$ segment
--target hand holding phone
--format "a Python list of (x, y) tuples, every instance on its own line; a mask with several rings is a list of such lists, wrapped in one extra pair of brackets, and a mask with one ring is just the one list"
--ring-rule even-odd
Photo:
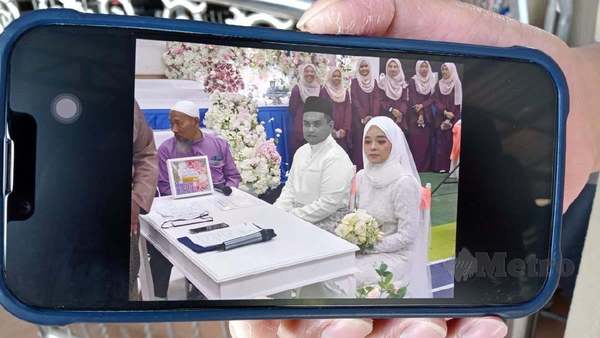
[[(549, 88), (557, 88), (561, 91), (564, 89), (555, 68), (541, 55), (533, 51), (517, 49), (510, 57), (505, 54), (503, 59), (494, 58), (476, 49), (467, 49), (452, 53), (433, 43), (422, 49), (416, 48), (412, 50), (404, 46), (392, 52), (389, 41), (381, 41), (366, 49), (358, 48), (369, 44), (356, 45), (352, 40), (322, 40), (318, 49), (305, 41), (294, 41), (290, 35), (290, 43), (295, 42), (294, 48), (304, 49), (308, 52), (319, 52), (335, 55), (367, 56), (381, 59), (400, 58), (403, 63), (410, 65), (404, 69), (410, 69), (418, 59), (429, 58), (436, 69), (447, 63), (457, 64), (457, 72), (463, 82), (463, 118), (470, 122), (463, 129), (463, 140), (464, 150), (461, 156), (461, 174), (464, 178), (459, 181), (462, 191), (467, 191), (461, 199), (463, 204), (454, 204), (450, 214), (459, 215), (461, 222), (455, 225), (461, 241), (456, 243), (456, 259), (461, 260), (469, 257), (462, 249), (469, 248), (477, 253), (504, 250), (518, 258), (518, 253), (526, 252), (547, 255), (550, 247), (555, 242), (554, 231), (556, 215), (551, 213), (537, 214), (529, 213), (535, 208), (530, 202), (531, 191), (526, 191), (529, 183), (514, 179), (521, 177), (518, 170), (510, 171), (505, 168), (519, 168), (520, 162), (505, 166), (503, 172), (499, 172), (497, 167), (484, 165), (494, 163), (504, 155), (503, 151), (513, 158), (519, 159), (523, 157), (522, 149), (504, 149), (498, 146), (506, 136), (506, 130), (495, 128), (494, 120), (498, 115), (505, 119), (514, 119), (516, 114), (523, 106), (531, 104), (531, 96), (524, 97), (519, 95), (511, 101), (515, 106), (507, 107), (499, 104), (496, 96), (482, 98), (472, 79), (488, 76), (490, 69), (498, 69), (502, 75), (525, 87), (529, 81), (535, 81), (539, 91), (552, 92)], [(92, 263), (104, 271), (111, 271), (112, 281), (122, 273), (108, 264), (112, 259), (118, 260), (123, 251), (119, 249), (123, 243), (129, 244), (129, 238), (116, 234), (111, 235), (106, 232), (114, 228), (103, 226), (107, 219), (122, 219), (123, 213), (128, 215), (128, 210), (124, 211), (114, 199), (127, 200), (128, 196), (122, 197), (124, 189), (127, 185), (127, 170), (131, 176), (130, 168), (125, 165), (130, 154), (120, 154), (116, 149), (123, 149), (122, 144), (128, 141), (126, 137), (115, 137), (108, 140), (110, 147), (98, 149), (92, 144), (85, 144), (81, 142), (67, 142), (67, 140), (81, 140), (81, 137), (92, 130), (100, 130), (84, 124), (93, 122), (94, 126), (112, 126), (112, 130), (119, 130), (131, 138), (131, 122), (96, 113), (96, 110), (110, 111), (98, 104), (90, 104), (93, 100), (84, 94), (79, 95), (85, 113), (95, 117), (94, 121), (83, 119), (79, 120), (81, 124), (72, 124), (67, 127), (73, 134), (63, 134), (64, 138), (60, 139), (47, 138), (41, 146), (55, 148), (77, 145), (83, 149), (72, 148), (72, 151), (79, 154), (95, 154), (94, 157), (87, 157), (88, 161), (94, 161), (93, 166), (113, 172), (112, 176), (106, 176), (106, 182), (110, 178), (122, 183), (98, 187), (104, 189), (96, 195), (86, 192), (85, 196), (95, 196), (95, 203), (83, 204), (95, 217), (90, 218), (91, 222), (97, 222), (83, 230), (88, 232), (87, 238), (94, 238), (94, 242), (90, 243), (100, 250), (108, 250), (101, 256), (77, 256), (88, 264)], [(126, 310), (145, 309), (147, 305), (140, 303), (131, 303), (114, 295), (108, 296), (101, 296), (95, 291), (86, 290), (87, 294), (81, 297), (73, 297), (75, 290), (70, 290), (69, 294), (60, 292), (61, 286), (74, 285), (72, 281), (68, 283), (57, 283), (57, 288), (49, 293), (42, 289), (15, 283), (17, 276), (33, 276), (47, 266), (42, 266), (39, 271), (32, 269), (32, 264), (26, 264), (29, 260), (35, 258), (35, 248), (45, 242), (36, 240), (54, 238), (46, 229), (35, 224), (36, 218), (17, 224), (9, 211), (7, 258), (11, 273), (7, 275), (8, 284), (23, 299), (39, 299), (33, 305), (50, 307), (62, 306), (75, 309), (85, 308), (88, 304), (97, 304), (99, 298), (106, 300), (105, 306)], [(113, 50), (113, 57), (119, 59), (119, 64), (134, 65), (132, 57), (136, 56), (132, 44), (153, 39), (164, 41), (177, 41), (184, 38), (162, 31), (158, 36), (156, 31), (140, 29), (134, 31), (124, 28), (110, 30), (110, 41), (101, 40), (108, 35), (100, 28), (80, 27), (76, 30), (62, 31), (60, 26), (47, 30), (36, 38), (32, 35), (28, 41), (58, 41), (65, 38), (64, 34), (69, 34), (68, 41), (78, 41), (82, 44), (88, 43), (94, 45), (96, 49)], [(454, 294), (442, 298), (421, 299), (416, 302), (429, 308), (427, 313), (451, 313), (458, 303), (465, 309), (471, 310), (474, 315), (482, 311), (500, 313), (505, 309), (515, 310), (515, 304), (504, 304), (499, 308), (492, 309), (488, 304), (498, 304), (503, 300), (482, 298), (494, 294), (513, 294), (527, 301), (537, 297), (538, 293), (525, 295), (515, 288), (511, 288), (509, 283), (502, 286), (494, 285), (484, 276), (465, 281), (453, 281)], [(31, 110), (20, 95), (14, 95), (10, 113), (14, 114), (13, 110), (19, 110), (36, 117), (42, 135), (53, 135), (57, 133), (51, 128), (59, 128), (54, 120), (42, 120), (52, 116), (36, 112), (44, 112), (43, 104), (57, 89), (46, 92), (43, 86), (33, 90), (40, 90), (40, 95), (33, 97), (41, 97), (39, 107)], [(547, 119), (547, 125), (560, 127), (560, 117), (564, 112), (563, 102), (554, 97), (535, 96), (537, 100), (533, 106), (540, 107), (540, 110), (530, 111), (537, 119)], [(126, 112), (133, 99), (134, 88), (131, 88), (133, 69), (128, 67), (128, 74), (115, 74), (122, 77), (105, 87), (110, 95), (121, 95), (115, 112)], [(406, 302), (398, 300), (374, 299), (353, 299), (352, 305), (363, 310), (366, 306), (373, 315), (389, 316), (390, 314), (381, 312), (382, 304), (394, 304), (394, 316), (416, 309), (410, 301)], [(198, 44), (214, 46), (216, 42), (223, 43), (222, 48), (229, 48), (238, 44), (248, 43), (247, 36), (225, 33), (226, 39), (213, 31), (209, 37), (197, 35), (194, 31), (186, 31), (184, 40)], [(553, 158), (542, 161), (540, 165), (547, 174), (540, 177), (535, 186), (538, 192), (544, 193), (560, 191), (553, 176), (557, 174), (554, 167), (560, 162), (560, 153)], [(513, 227), (526, 217), (531, 227), (548, 236), (537, 236), (535, 247), (517, 248), (510, 246), (518, 242), (523, 229)], [(19, 72), (21, 68), (16, 66), (11, 69), (11, 83), (8, 90), (12, 93), (18, 93), (20, 88), (35, 86), (35, 83), (28, 82), (26, 75)], [(545, 131), (547, 138), (540, 138), (536, 146), (551, 151), (560, 140), (559, 129), (550, 129)], [(481, 225), (482, 221), (492, 219), (496, 222), (487, 229), (489, 234), (496, 231), (507, 236), (490, 236), (495, 241), (489, 241), (478, 238), (472, 230)], [(490, 180), (499, 194), (489, 194), (489, 191), (484, 191), (480, 188), (487, 185), (475, 180), (478, 176), (471, 174), (484, 172), (489, 176), (495, 178)], [(547, 285), (555, 275), (539, 279), (525, 279), (529, 290), (539, 290)], [(526, 189), (516, 197), (524, 197), (499, 201), (496, 197), (507, 190), (516, 188)], [(73, 64), (73, 56), (63, 49), (58, 50), (50, 45), (44, 45), (49, 51), (48, 55), (61, 54), (57, 59), (69, 58), (68, 64)], [(66, 216), (61, 224), (71, 231), (72, 219), (80, 210), (58, 209)], [(26, 45), (21, 45), (16, 49), (14, 61), (26, 62), (29, 52)], [(80, 163), (68, 161), (78, 157), (71, 156), (67, 159), (53, 159), (64, 164), (61, 168), (70, 168), (74, 174)], [(279, 43), (275, 46), (268, 43), (269, 39), (263, 44), (252, 44), (254, 52), (271, 48), (290, 48)], [(275, 246), (290, 239), (289, 234), (278, 232), (278, 241), (271, 241), (263, 247)], [(72, 75), (59, 67), (51, 68), (58, 73), (46, 76), (50, 78), (61, 78)], [(497, 213), (504, 207), (498, 207), (498, 203), (512, 203), (503, 210), (522, 210), (521, 214), (514, 213), (509, 215)], [(57, 186), (35, 192), (40, 195), (46, 191), (54, 191), (67, 182), (70, 184), (75, 183), (68, 180), (57, 182)], [(212, 300), (208, 303), (217, 306), (235, 306), (235, 303), (229, 303), (225, 300)], [(15, 192), (21, 190), (24, 179), (23, 173), (16, 176)], [(112, 156), (118, 157), (118, 161), (103, 161), (102, 151), (109, 151)], [(88, 67), (106, 68), (105, 59), (94, 59), (95, 64)], [(64, 275), (67, 279), (71, 278), (85, 280), (86, 276), (71, 272)], [(303, 299), (296, 300), (282, 300), (280, 304), (302, 305)], [(93, 209), (92, 205), (98, 209), (97, 205), (103, 206), (100, 210), (111, 210), (110, 217)], [(322, 304), (340, 305), (335, 299), (324, 299)], [(417, 155), (419, 148), (405, 148), (415, 155), (415, 161), (420, 162)], [(35, 211), (41, 215), (45, 212), (56, 213), (56, 209), (51, 211), (40, 207)], [(25, 149), (17, 147), (15, 152), (19, 161)], [(31, 243), (38, 243), (27, 247), (19, 245), (25, 238)], [(441, 100), (459, 100), (449, 93), (445, 98), (437, 98)], [(281, 307), (282, 311), (298, 311), (297, 307)], [(245, 217), (251, 217), (254, 213), (235, 210)], [(17, 134), (18, 125), (9, 125), (12, 134)], [(266, 258), (284, 258), (288, 255), (278, 255), (272, 251), (272, 255)], [(70, 189), (80, 200), (85, 200), (76, 189)], [(391, 88), (389, 100), (393, 100), (395, 88)], [(37, 163), (50, 163), (44, 158), (38, 158)], [(82, 253), (88, 251), (75, 247), (74, 252)], [(298, 316), (306, 315), (310, 312), (294, 312)], [(253, 215), (272, 216), (268, 213), (262, 212)], [(116, 293), (119, 289), (115, 287), (106, 291)], [(369, 160), (377, 161), (378, 155), (374, 154)], [(257, 305), (261, 302), (253, 302), (247, 309), (252, 310), (252, 305)], [(268, 313), (264, 317), (277, 316), (277, 313)], [(489, 53), (502, 51), (481, 49)], [(50, 196), (39, 196), (44, 200), (50, 200)], [(53, 254), (54, 250), (45, 250), (47, 255)], [(529, 129), (531, 125), (522, 125), (523, 130)], [(46, 152), (38, 151), (35, 156), (41, 156)], [(138, 20), (138, 18), (122, 18), (121, 20)], [(489, 109), (495, 114), (482, 114)], [(255, 37), (258, 31), (247, 32)], [(24, 231), (28, 228), (39, 229), (35, 231)], [(180, 168), (182, 175), (186, 173), (185, 168)], [(69, 175), (69, 177), (79, 179), (78, 175)], [(43, 184), (53, 184), (53, 182), (45, 180)], [(106, 260), (107, 254), (111, 254), (111, 260)], [(242, 284), (239, 290), (249, 287)], [(506, 180), (504, 172), (512, 179)], [(194, 308), (194, 304), (190, 303), (185, 305)], [(248, 247), (237, 251), (243, 253)], [(55, 86), (65, 87), (60, 82)], [(491, 159), (491, 161), (479, 160), (483, 158)], [(164, 308), (169, 308), (169, 304), (163, 304)], [(441, 155), (443, 162), (448, 159)], [(124, 53), (114, 53), (115, 49)], [(493, 80), (483, 82), (493, 84)], [(63, 266), (64, 270), (72, 266)], [(327, 311), (320, 307), (318, 311)], [(101, 276), (94, 276), (99, 281)], [(349, 314), (336, 313), (341, 316)], [(486, 103), (484, 110), (482, 101)], [(556, 114), (548, 114), (549, 110)], [(36, 278), (28, 278), (35, 282)], [(477, 297), (469, 298), (469, 294)], [(432, 208), (438, 208), (434, 203)], [(181, 189), (188, 189), (186, 185)], [(390, 265), (394, 269), (399, 267)], [(16, 270), (20, 274), (13, 274)], [(395, 271), (395, 275), (402, 275)], [(48, 35), (54, 38), (49, 40)], [(52, 198), (57, 199), (54, 193)], [(376, 270), (373, 275), (377, 277)], [(326, 134), (331, 134), (330, 129)], [(338, 239), (332, 238), (332, 242)], [(32, 297), (31, 292), (36, 293)], [(280, 34), (269, 31), (269, 33)], [(78, 132), (80, 136), (75, 136)], [(117, 172), (121, 175), (113, 174)]]

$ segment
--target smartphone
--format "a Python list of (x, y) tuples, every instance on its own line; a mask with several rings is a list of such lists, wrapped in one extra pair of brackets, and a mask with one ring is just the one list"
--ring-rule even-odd
[(229, 227), (230, 226), (224, 223), (219, 223), (217, 224), (216, 224), (200, 227), (192, 229), (189, 230), (190, 233), (197, 233), (206, 232), (214, 230), (221, 229)]
[[(11, 312), (28, 321), (49, 324), (103, 321), (154, 321), (337, 317), (467, 316), (494, 315), (509, 317), (524, 316), (541, 308), (551, 296), (557, 284), (560, 269), (559, 228), (561, 219), (568, 92), (563, 74), (554, 61), (540, 51), (520, 47), (500, 48), (422, 41), (321, 35), (155, 18), (81, 14), (65, 9), (33, 12), (10, 25), (0, 37), (2, 49), (3, 182), (4, 190), (0, 288), (0, 302)], [(160, 205), (174, 213), (201, 208), (241, 237), (255, 228), (240, 226), (250, 221), (275, 230), (277, 238), (229, 251), (197, 254), (176, 241), (189, 233), (185, 228), (161, 229)], [(136, 101), (154, 135), (159, 192), (172, 185), (178, 193), (203, 192), (191, 198), (155, 197), (151, 209), (141, 213), (139, 240), (131, 231), (134, 105)], [(320, 134), (344, 165), (330, 179), (350, 178), (339, 185), (345, 207), (329, 211), (326, 222), (309, 211), (292, 211), (318, 200), (319, 189), (303, 189), (298, 181), (313, 187), (321, 183), (326, 160), (307, 160)], [(168, 167), (159, 158), (198, 146), (181, 141), (174, 116), (185, 110), (207, 140), (221, 139), (221, 154), (206, 153), (208, 161)], [(403, 150), (399, 167), (407, 170), (413, 189), (391, 190), (398, 182), (368, 185), (363, 167), (372, 169)], [(379, 137), (372, 147), (387, 146), (388, 155), (366, 154), (366, 127), (378, 115), (396, 124), (397, 138)], [(240, 172), (227, 209), (219, 208), (218, 198), (205, 182), (219, 183), (227, 171)], [(204, 296), (202, 300), (173, 297), (171, 267), (180, 271)], [(326, 107), (315, 116), (325, 119), (326, 127), (306, 120), (299, 109), (313, 95)], [(280, 197), (296, 188), (293, 207), (281, 207)], [(238, 138), (249, 135), (255, 144), (241, 146)], [(250, 164), (264, 163), (262, 169), (249, 172)], [(369, 243), (366, 228), (378, 230)], [(354, 181), (347, 167), (359, 167)], [(151, 265), (154, 259), (164, 261), (162, 268)], [(311, 131), (331, 128), (331, 135)], [(159, 295), (159, 279), (163, 281), (164, 296)], [(171, 185), (166, 170), (178, 181)]]

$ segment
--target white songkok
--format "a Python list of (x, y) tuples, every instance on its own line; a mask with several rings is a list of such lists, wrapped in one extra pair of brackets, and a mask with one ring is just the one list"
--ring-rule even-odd
[(194, 117), (199, 118), (199, 112), (198, 108), (195, 103), (189, 101), (183, 100), (185, 101), (178, 101), (170, 110), (180, 112), (191, 117)]

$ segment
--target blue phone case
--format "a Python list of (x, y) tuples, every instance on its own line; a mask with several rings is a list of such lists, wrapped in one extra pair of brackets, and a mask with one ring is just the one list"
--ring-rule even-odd
[[(266, 41), (305, 44), (312, 43), (336, 46), (364, 48), (400, 49), (405, 52), (424, 52), (438, 54), (504, 58), (521, 60), (538, 64), (546, 69), (554, 81), (558, 95), (558, 145), (555, 149), (556, 162), (553, 200), (550, 263), (550, 270), (544, 287), (536, 298), (521, 304), (497, 306), (453, 307), (441, 306), (387, 307), (355, 307), (319, 308), (302, 307), (234, 308), (211, 308), (190, 310), (128, 311), (69, 311), (35, 308), (21, 302), (8, 290), (3, 273), (0, 277), (0, 302), (7, 310), (23, 320), (48, 325), (62, 325), (77, 322), (140, 322), (285, 318), (382, 317), (459, 317), (496, 315), (507, 318), (521, 317), (541, 309), (552, 296), (559, 280), (560, 248), (560, 226), (562, 215), (566, 117), (568, 112), (569, 96), (565, 78), (557, 64), (548, 56), (540, 51), (522, 47), (503, 48), (425, 41), (321, 35), (316, 35), (271, 29), (231, 26), (182, 20), (173, 20), (145, 17), (84, 14), (70, 10), (56, 10), (33, 11), (13, 22), (0, 37), (1, 58), (0, 69), (1, 82), (0, 101), (3, 107), (7, 107), (7, 64), (16, 40), (29, 30), (41, 26), (63, 25), (129, 28), (160, 32), (202, 33), (216, 36), (250, 38)], [(4, 272), (4, 249), (0, 253), (0, 269)], [(4, 226), (0, 230), (0, 241), (4, 244)], [(5, 110), (2, 110), (2, 120), (6, 121)], [(6, 223), (6, 210), (3, 210), (4, 218)], [(3, 126), (2, 135), (7, 133)], [(6, 182), (2, 183), (6, 190)]]

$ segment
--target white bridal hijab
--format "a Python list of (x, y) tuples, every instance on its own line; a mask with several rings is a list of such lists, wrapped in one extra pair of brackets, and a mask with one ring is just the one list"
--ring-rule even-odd
[(364, 172), (367, 178), (377, 187), (382, 187), (404, 176), (411, 176), (421, 188), (421, 183), (412, 154), (404, 134), (395, 122), (390, 118), (383, 116), (378, 116), (372, 118), (365, 126), (363, 134), (363, 145), (367, 132), (371, 126), (375, 126), (382, 130), (392, 145), (391, 153), (387, 160), (383, 163), (379, 164), (371, 164), (363, 151), (363, 161), (365, 168)]
[[(392, 145), (390, 156), (383, 164), (371, 164), (363, 151), (364, 175), (376, 187), (383, 187), (402, 177), (411, 176), (421, 193), (421, 181), (408, 144), (404, 134), (397, 124), (390, 117), (378, 116), (373, 118), (366, 124), (363, 134), (363, 144), (367, 132), (371, 126), (376, 126), (382, 130)], [(408, 259), (407, 281), (409, 284), (407, 297), (414, 298), (432, 298), (431, 275), (429, 267), (428, 253), (430, 233), (430, 221), (425, 210), (420, 209), (419, 212), (417, 236)]]

